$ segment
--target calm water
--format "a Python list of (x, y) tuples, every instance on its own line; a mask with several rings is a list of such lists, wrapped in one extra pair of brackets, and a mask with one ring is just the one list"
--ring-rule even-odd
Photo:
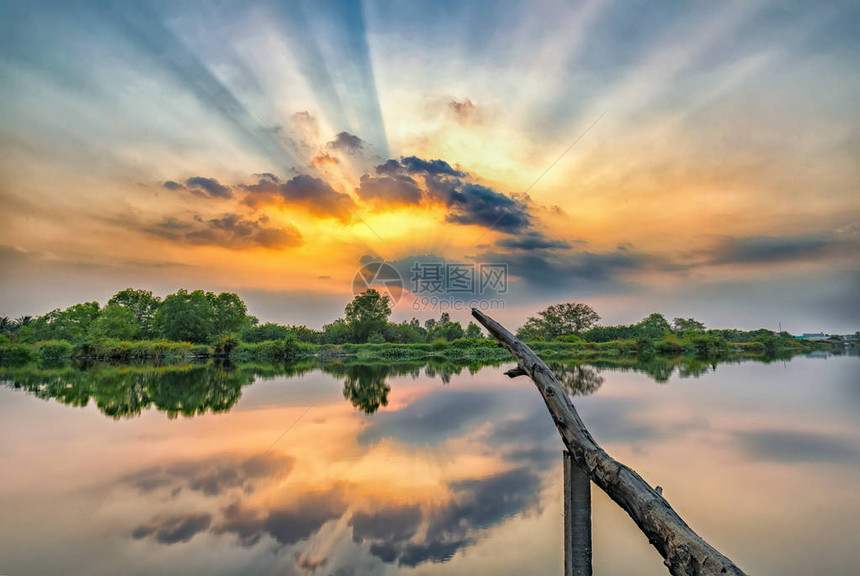
[[(562, 445), (538, 394), (527, 377), (509, 381), (501, 373), (512, 365), (493, 367), (418, 366), (238, 367), (211, 365), (207, 367), (58, 367), (37, 371), (1, 370), (0, 408), (0, 575), (70, 574), (562, 574)], [(855, 574), (860, 515), (860, 358), (831, 356), (775, 362), (676, 366), (654, 362), (638, 370), (608, 366), (559, 366), (586, 424), (608, 452), (663, 489), (668, 500), (692, 527), (751, 574)], [(661, 560), (630, 520), (598, 488), (593, 488), (594, 567), (597, 575), (664, 575)]]

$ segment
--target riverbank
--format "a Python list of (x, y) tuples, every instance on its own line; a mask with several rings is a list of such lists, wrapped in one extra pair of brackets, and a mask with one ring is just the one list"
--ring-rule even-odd
[[(41, 361), (84, 360), (134, 361), (139, 360), (177, 361), (225, 357), (238, 362), (269, 361), (294, 361), (304, 359), (395, 362), (437, 359), (459, 359), (472, 361), (501, 362), (511, 359), (509, 353), (493, 340), (484, 338), (445, 340), (413, 344), (379, 343), (326, 345), (303, 343), (291, 337), (255, 343), (244, 343), (228, 337), (212, 346), (162, 340), (121, 341), (107, 340), (74, 344), (66, 341), (47, 341), (30, 344), (17, 343), (0, 346), (0, 362), (7, 364), (24, 364)], [(700, 334), (683, 337), (671, 334), (659, 339), (624, 339), (605, 342), (590, 342), (574, 337), (550, 341), (532, 341), (528, 344), (546, 360), (581, 359), (608, 359), (627, 358), (641, 360), (656, 356), (667, 357), (682, 356), (703, 359), (748, 356), (756, 357), (775, 356), (781, 357), (824, 349), (824, 345), (780, 335), (758, 339), (752, 342), (730, 342), (720, 337)]]

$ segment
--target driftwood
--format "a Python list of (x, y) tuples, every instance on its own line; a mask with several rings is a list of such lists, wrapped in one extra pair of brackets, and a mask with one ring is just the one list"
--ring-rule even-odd
[(673, 576), (745, 575), (743, 571), (694, 532), (680, 517), (662, 496), (660, 490), (655, 490), (633, 470), (610, 457), (595, 441), (584, 425), (560, 382), (548, 367), (531, 349), (496, 322), (475, 308), (471, 314), (517, 359), (518, 367), (506, 373), (512, 377), (528, 375), (538, 388), (562, 438), (575, 463), (613, 500), (626, 511), (664, 559), (664, 563)]

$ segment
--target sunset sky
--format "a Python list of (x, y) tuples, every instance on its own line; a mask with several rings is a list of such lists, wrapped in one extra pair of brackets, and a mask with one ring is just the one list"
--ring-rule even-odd
[[(652, 311), (700, 319), (710, 327), (782, 328), (795, 332), (855, 332), (860, 324), (860, 5), (851, 1), (627, 2), (193, 2), (10, 1), (0, 5), (0, 316), (35, 315), (86, 300), (101, 301), (128, 285), (164, 294), (180, 288), (236, 291), (262, 320), (319, 326), (342, 314), (361, 261), (384, 259), (407, 271), (415, 261), (508, 264), (509, 284), (504, 310), (493, 314), (514, 328), (539, 309), (560, 301), (584, 301), (595, 307), (607, 323), (633, 323)], [(393, 320), (440, 315), (438, 310), (414, 311), (408, 292), (394, 310)]]

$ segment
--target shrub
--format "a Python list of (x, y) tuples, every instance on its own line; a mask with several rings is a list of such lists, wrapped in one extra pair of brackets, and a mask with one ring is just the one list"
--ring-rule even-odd
[(724, 339), (714, 336), (702, 335), (695, 335), (688, 340), (698, 356), (707, 357), (718, 356), (727, 353), (728, 346)]
[(64, 340), (60, 340), (56, 341), (47, 341), (41, 342), (36, 345), (36, 351), (42, 360), (51, 360), (66, 359), (71, 357), (73, 349), (73, 345)]
[(681, 341), (675, 334), (669, 334), (662, 339), (655, 342), (654, 346), (657, 352), (663, 354), (671, 354), (675, 355), (680, 354), (683, 350), (683, 346)]
[(15, 344), (6, 347), (0, 350), (0, 354), (2, 354), (2, 361), (12, 364), (23, 364), (36, 359), (36, 354), (29, 346), (22, 344)]
[(556, 338), (556, 342), (557, 341), (575, 344), (581, 344), (584, 342), (583, 338), (578, 335), (574, 334), (565, 334), (567, 335), (562, 335)]
[[(240, 343), (240, 342), (233, 334), (222, 336), (214, 347), (214, 354), (217, 356), (226, 356), (232, 353)], [(207, 352), (208, 354), (208, 347)]]
[(291, 359), (297, 356), (300, 348), (296, 338), (293, 334), (288, 336), (289, 337), (278, 340), (267, 341), (255, 344), (240, 344), (234, 349), (233, 354), (239, 361), (260, 360), (286, 360)]

